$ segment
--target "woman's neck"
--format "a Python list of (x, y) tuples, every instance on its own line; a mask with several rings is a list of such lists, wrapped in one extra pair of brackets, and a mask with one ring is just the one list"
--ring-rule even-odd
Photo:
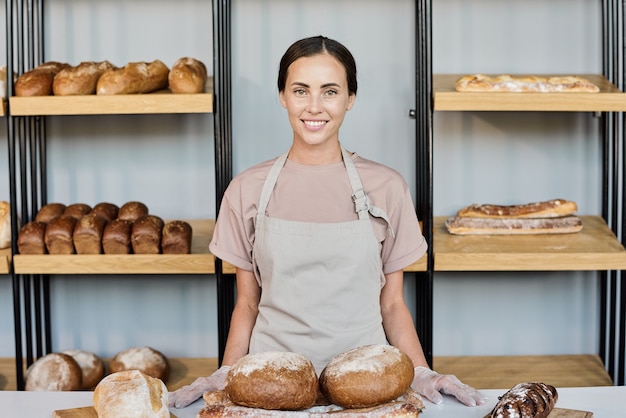
[(301, 164), (312, 165), (323, 165), (335, 163), (342, 160), (342, 155), (340, 143), (338, 142), (324, 146), (320, 145), (309, 145), (293, 144), (289, 151), (288, 159)]

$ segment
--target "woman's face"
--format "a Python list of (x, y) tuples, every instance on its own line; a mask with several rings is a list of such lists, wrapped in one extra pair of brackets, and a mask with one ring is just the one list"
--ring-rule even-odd
[(346, 112), (352, 108), (356, 96), (348, 92), (346, 72), (341, 63), (330, 54), (324, 53), (308, 57), (302, 57), (294, 61), (289, 67), (284, 91), (280, 92), (280, 101), (287, 110), (289, 119), (294, 132), (294, 142), (300, 142), (307, 145), (323, 145), (338, 140), (338, 133)]

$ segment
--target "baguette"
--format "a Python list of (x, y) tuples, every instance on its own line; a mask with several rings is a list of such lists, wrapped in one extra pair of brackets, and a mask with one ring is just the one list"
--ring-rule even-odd
[(15, 87), (15, 96), (46, 96), (51, 95), (53, 91), (52, 87), (54, 78), (62, 69), (69, 67), (69, 64), (51, 61), (42, 64), (35, 68), (23, 74), (16, 80)]
[(449, 233), (455, 235), (518, 235), (541, 234), (556, 234), (575, 233), (581, 231), (583, 227), (581, 219), (576, 216), (572, 215), (568, 216), (553, 218), (525, 218), (521, 219), (509, 218), (483, 218), (461, 217), (451, 217), (444, 223)]
[(52, 86), (54, 95), (64, 96), (71, 95), (88, 95), (95, 94), (97, 82), (100, 76), (107, 70), (115, 68), (110, 62), (106, 61), (98, 62), (89, 61), (83, 62), (76, 66), (68, 67), (61, 70), (54, 78)]
[(541, 382), (524, 382), (516, 385), (500, 397), (493, 410), (488, 414), (486, 418), (547, 418), (553, 409), (558, 399), (558, 393), (555, 387)]
[(172, 67), (168, 77), (169, 86), (172, 93), (183, 94), (191, 94), (204, 92), (205, 86), (207, 79), (207, 70), (205, 65), (201, 61), (188, 57), (184, 57), (177, 60)]
[(594, 93), (599, 92), (599, 88), (594, 84), (582, 77), (578, 76), (554, 76), (550, 77), (534, 76), (513, 76), (506, 74), (492, 77), (484, 74), (465, 75), (456, 81), (455, 89), (460, 92), (536, 92), (540, 93), (549, 92), (589, 92)]
[(492, 218), (512, 218), (516, 219), (523, 218), (547, 218), (571, 215), (577, 211), (577, 203), (563, 199), (554, 199), (552, 200), (523, 204), (511, 205), (479, 204), (473, 204), (462, 209), (457, 212), (457, 217)]
[(161, 60), (156, 60), (149, 63), (145, 62), (137, 62), (129, 63), (122, 68), (116, 68), (105, 71), (100, 77), (97, 83), (97, 95), (104, 95), (137, 94), (148, 93), (167, 88), (169, 71), (168, 67)]

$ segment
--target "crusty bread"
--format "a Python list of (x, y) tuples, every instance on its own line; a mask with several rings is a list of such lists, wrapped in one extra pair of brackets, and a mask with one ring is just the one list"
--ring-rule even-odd
[(409, 389), (414, 377), (414, 365), (407, 355), (395, 347), (388, 345), (375, 345), (359, 347), (348, 351), (333, 358), (324, 369), (320, 375), (319, 383), (322, 394), (332, 403), (346, 408), (364, 408), (386, 403), (402, 395)]
[(302, 355), (290, 352), (277, 352), (272, 351), (245, 355), (232, 366), (227, 375), (225, 390), (232, 402), (238, 405), (254, 408), (260, 408), (272, 410), (297, 410), (309, 408), (313, 406), (318, 396), (318, 379), (311, 361)]
[(445, 225), (449, 233), (456, 235), (509, 235), (554, 234), (575, 233), (581, 231), (583, 227), (582, 220), (576, 216), (571, 215), (554, 218), (484, 218), (462, 217), (452, 217), (446, 220)]
[(0, 249), (9, 248), (11, 245), (11, 213), (10, 203), (6, 201), (0, 201)]
[(188, 57), (184, 57), (177, 60), (172, 67), (168, 77), (169, 87), (172, 93), (187, 94), (199, 93), (204, 92), (207, 79), (207, 70), (205, 64), (194, 58)]
[(46, 223), (36, 221), (32, 221), (25, 224), (19, 231), (17, 244), (19, 253), (22, 254), (46, 254), (47, 250), (45, 244), (45, 237)]
[(52, 94), (52, 86), (54, 78), (58, 72), (65, 68), (68, 68), (70, 64), (51, 61), (42, 64), (33, 69), (22, 74), (16, 81), (14, 90), (16, 96), (47, 96)]
[(123, 204), (119, 209), (118, 215), (118, 219), (127, 220), (134, 222), (138, 218), (145, 215), (149, 215), (149, 210), (146, 204), (142, 202), (136, 201), (130, 201)]
[(165, 355), (156, 349), (149, 347), (134, 347), (122, 351), (115, 355), (109, 365), (109, 371), (113, 373), (126, 370), (138, 370), (147, 375), (161, 380), (165, 382), (169, 379), (170, 367), (169, 361)]
[(547, 418), (553, 409), (558, 399), (558, 393), (555, 387), (541, 382), (525, 382), (516, 385), (500, 397), (493, 410), (484, 418), (497, 418), (518, 417)]
[(100, 254), (103, 252), (102, 247), (102, 237), (107, 220), (99, 215), (92, 212), (80, 218), (76, 223), (73, 233), (73, 240), (75, 249), (77, 254)]
[(485, 204), (473, 204), (461, 209), (457, 213), (457, 217), (505, 218), (540, 218), (559, 217), (574, 214), (577, 210), (577, 203), (563, 199), (552, 199), (552, 200), (519, 204), (507, 205)]
[(88, 95), (95, 94), (97, 82), (102, 73), (109, 69), (115, 68), (110, 62), (106, 61), (99, 62), (87, 61), (78, 65), (65, 68), (60, 71), (55, 75), (52, 86), (54, 95), (64, 96), (71, 95)]
[(73, 232), (77, 221), (75, 218), (68, 216), (61, 216), (50, 221), (46, 226), (44, 240), (48, 254), (75, 254), (75, 249), (73, 241)]
[(156, 60), (149, 63), (145, 62), (137, 62), (129, 63), (122, 68), (116, 68), (105, 71), (100, 77), (97, 84), (97, 95), (104, 95), (135, 94), (148, 93), (167, 88), (169, 69), (161, 60)]
[(144, 215), (134, 221), (131, 234), (131, 242), (134, 254), (161, 254), (161, 241), (164, 222), (160, 217), (153, 215)]
[(73, 357), (62, 353), (52, 353), (39, 358), (36, 362), (31, 365), (26, 374), (25, 391), (69, 391), (80, 390), (82, 386), (82, 373), (80, 367)]
[(71, 356), (77, 363), (81, 369), (82, 377), (82, 383), (81, 388), (85, 390), (92, 390), (104, 376), (105, 372), (104, 364), (101, 358), (94, 353), (84, 350), (72, 349), (63, 351), (62, 353)]
[(76, 218), (77, 220), (81, 218), (85, 215), (89, 213), (92, 209), (90, 205), (83, 203), (75, 203), (67, 206), (64, 211), (62, 215), (70, 216)]
[(599, 88), (588, 80), (579, 76), (554, 76), (550, 77), (536, 76), (514, 76), (507, 74), (496, 76), (490, 76), (483, 74), (465, 75), (457, 80), (455, 87), (457, 91), (462, 92), (560, 92), (568, 93), (585, 92), (590, 92), (594, 93), (599, 92)]
[(110, 222), (117, 218), (119, 210), (119, 207), (115, 204), (107, 202), (102, 202), (95, 205), (90, 213), (96, 214), (102, 217), (108, 221), (106, 222)]
[(163, 254), (191, 254), (192, 234), (192, 228), (190, 224), (181, 220), (172, 220), (165, 224), (162, 231), (161, 245)]
[(170, 414), (168, 406), (168, 391), (164, 383), (160, 380), (147, 375), (137, 370), (130, 370), (111, 374), (101, 380), (96, 387), (93, 394), (93, 402), (98, 418), (140, 417), (145, 418), (169, 418)]
[(103, 252), (106, 254), (132, 254), (132, 248), (131, 239), (132, 223), (130, 220), (117, 219), (107, 223), (103, 232), (102, 241)]
[(48, 223), (52, 220), (63, 215), (66, 209), (66, 205), (62, 203), (49, 203), (40, 208), (35, 218), (35, 221), (46, 223)]

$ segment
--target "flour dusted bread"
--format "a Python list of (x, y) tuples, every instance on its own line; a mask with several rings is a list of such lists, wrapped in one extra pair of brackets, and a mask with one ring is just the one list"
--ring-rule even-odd
[(104, 364), (100, 357), (94, 353), (84, 350), (72, 349), (61, 352), (72, 357), (80, 367), (82, 376), (81, 382), (81, 388), (87, 390), (93, 389), (105, 375), (105, 371)]
[(494, 408), (486, 418), (547, 418), (553, 409), (558, 399), (558, 393), (555, 387), (541, 382), (524, 382), (516, 385), (501, 396)]
[(174, 220), (166, 223), (163, 228), (162, 232), (161, 245), (163, 254), (191, 254), (192, 234), (192, 228), (190, 224), (181, 220)]
[(90, 213), (83, 216), (76, 222), (73, 233), (73, 239), (75, 250), (77, 254), (100, 254), (103, 252), (102, 247), (102, 237), (107, 220), (95, 213)]
[(182, 94), (180, 93), (191, 94), (204, 92), (205, 86), (207, 79), (207, 70), (205, 64), (194, 58), (188, 57), (184, 57), (179, 59), (174, 63), (168, 76), (169, 86), (172, 93)]
[(513, 76), (508, 74), (504, 74), (496, 76), (490, 76), (483, 74), (465, 75), (457, 80), (455, 87), (458, 92), (523, 92), (546, 93), (556, 92), (571, 93), (589, 92), (594, 93), (599, 92), (599, 88), (588, 80), (579, 76)]
[(51, 353), (40, 358), (30, 366), (26, 373), (25, 386), (25, 391), (69, 391), (80, 390), (82, 387), (82, 373), (80, 367), (73, 357), (62, 353)]
[(161, 242), (162, 232), (164, 225), (164, 221), (159, 217), (155, 215), (144, 215), (134, 221), (131, 234), (131, 241), (134, 254), (161, 254)]
[(103, 252), (106, 254), (131, 254), (132, 252), (131, 236), (132, 226), (132, 220), (116, 219), (106, 224), (103, 232), (102, 241)]
[(45, 241), (45, 237), (46, 223), (36, 221), (32, 221), (25, 224), (20, 230), (18, 234), (18, 241), (17, 243), (19, 254), (46, 254), (47, 252)]
[(407, 355), (395, 347), (388, 345), (374, 345), (359, 347), (348, 351), (333, 358), (320, 374), (319, 383), (322, 394), (332, 403), (347, 408), (365, 408), (385, 403), (397, 398), (408, 390), (414, 377), (414, 365)]
[(550, 199), (552, 200), (519, 204), (508, 205), (486, 204), (473, 204), (463, 208), (457, 212), (457, 217), (494, 218), (548, 218), (565, 216), (574, 214), (577, 210), (577, 206), (576, 202), (563, 199)]
[(72, 217), (63, 215), (50, 221), (46, 226), (44, 239), (47, 251), (50, 254), (75, 254), (75, 249), (73, 239), (73, 233), (77, 220)]
[(161, 60), (156, 60), (151, 62), (135, 62), (129, 63), (121, 68), (110, 69), (104, 72), (100, 77), (97, 83), (97, 95), (103, 95), (136, 94), (144, 93), (148, 93), (167, 88), (169, 71), (168, 67)]
[(318, 379), (314, 368), (310, 360), (300, 354), (289, 352), (269, 352), (249, 354), (238, 360), (230, 369), (227, 376), (225, 390), (232, 402), (241, 406), (271, 410), (300, 410), (312, 407), (318, 397)]
[(553, 218), (478, 218), (466, 217), (452, 217), (446, 220), (445, 225), (449, 233), (456, 235), (525, 235), (548, 234), (563, 234), (580, 232), (583, 228), (582, 220), (576, 216), (564, 216)]
[(54, 78), (62, 69), (69, 67), (69, 64), (60, 62), (48, 61), (21, 75), (15, 82), (15, 96), (46, 96), (51, 95), (53, 91), (52, 87)]
[(0, 249), (9, 248), (11, 245), (11, 214), (10, 203), (6, 201), (0, 201)]
[(170, 365), (166, 356), (156, 349), (149, 347), (134, 347), (122, 351), (115, 355), (108, 366), (111, 373), (128, 370), (138, 370), (147, 375), (161, 380), (166, 382), (169, 377), (170, 371)]
[(94, 408), (99, 418), (118, 418), (122, 417), (145, 418), (170, 418), (170, 413), (167, 405), (169, 394), (163, 381), (145, 374), (137, 370), (112, 373), (100, 381), (94, 390), (93, 397)]
[(110, 62), (106, 61), (97, 62), (89, 61), (85, 61), (76, 66), (72, 66), (64, 68), (55, 75), (52, 86), (53, 94), (61, 96), (74, 95), (88, 95), (95, 94), (97, 82), (100, 76), (107, 70), (115, 68)]

